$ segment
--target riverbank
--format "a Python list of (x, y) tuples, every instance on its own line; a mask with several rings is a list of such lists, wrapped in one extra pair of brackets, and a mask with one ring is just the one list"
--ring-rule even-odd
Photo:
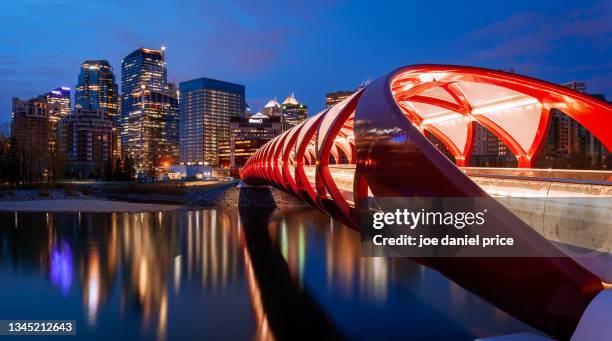
[(93, 193), (98, 197), (115, 200), (149, 203), (172, 204), (177, 204), (192, 207), (203, 207), (234, 208), (242, 206), (257, 207), (273, 207), (284, 208), (305, 206), (307, 205), (289, 194), (272, 187), (238, 187), (238, 181), (206, 189), (193, 189), (181, 194), (137, 193), (95, 192)]
[(11, 190), (0, 190), (0, 203), (4, 202), (21, 201), (46, 200), (76, 199), (90, 199), (95, 197), (90, 195), (90, 191), (86, 190), (81, 191), (77, 190), (59, 189), (15, 189)]
[(204, 182), (140, 184), (132, 183), (94, 183), (74, 185), (67, 189), (37, 190), (12, 190), (0, 191), (0, 210), (7, 211), (56, 211), (121, 212), (156, 211), (172, 210), (181, 207), (189, 208), (208, 207), (226, 208), (253, 207), (285, 208), (307, 206), (289, 194), (272, 187), (238, 187), (238, 181), (230, 182)]
[(148, 212), (171, 211), (181, 208), (179, 205), (172, 205), (137, 203), (118, 201), (95, 199), (49, 199), (45, 200), (6, 201), (0, 202), (0, 211), (38, 212), (92, 212), (96, 213), (105, 212)]

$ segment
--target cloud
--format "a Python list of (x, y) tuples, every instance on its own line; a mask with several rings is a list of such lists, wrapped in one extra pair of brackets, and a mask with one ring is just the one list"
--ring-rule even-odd
[(125, 55), (139, 47), (158, 47), (164, 41), (167, 46), (169, 77), (172, 81), (182, 81), (202, 76), (214, 77), (248, 83), (273, 69), (290, 50), (293, 38), (308, 30), (315, 23), (320, 13), (330, 6), (326, 1), (314, 1), (307, 5), (297, 1), (252, 2), (243, 0), (191, 1), (172, 2), (152, 0), (144, 7), (141, 3), (110, 0), (103, 4), (83, 1), (58, 0), (53, 2), (43, 2), (35, 0), (23, 0), (18, 4), (7, 6), (0, 14), (0, 92), (0, 121), (6, 120), (10, 112), (10, 96), (31, 97), (61, 84), (75, 85), (80, 63), (86, 59), (107, 59), (113, 64), (118, 83), (120, 79), (120, 61)]
[(518, 13), (479, 29), (467, 35), (463, 42), (472, 45), (476, 43), (485, 45), (473, 53), (472, 57), (477, 61), (488, 61), (497, 59), (508, 60), (529, 56), (539, 56), (554, 52), (568, 45), (576, 42), (592, 44), (595, 48), (609, 51), (609, 45), (612, 41), (612, 26), (609, 21), (612, 16), (612, 4), (608, 1), (600, 1), (590, 8), (573, 10), (568, 13), (555, 14), (530, 12)]
[(609, 98), (612, 92), (609, 75), (612, 68), (609, 58), (612, 41), (612, 26), (609, 21), (612, 16), (612, 3), (608, 1), (600, 1), (588, 8), (580, 8), (562, 13), (525, 12), (513, 14), (501, 20), (475, 30), (459, 41), (456, 48), (463, 51), (461, 61), (466, 64), (485, 66), (495, 68), (512, 68), (519, 73), (559, 82), (576, 79), (594, 83), (589, 89), (601, 89)]

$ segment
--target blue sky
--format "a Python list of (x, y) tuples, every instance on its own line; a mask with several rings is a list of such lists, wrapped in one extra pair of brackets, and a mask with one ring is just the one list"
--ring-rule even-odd
[(166, 43), (169, 81), (178, 82), (204, 76), (246, 84), (247, 101), (254, 110), (259, 110), (271, 96), (282, 100), (291, 91), (315, 113), (323, 108), (325, 92), (354, 88), (366, 79), (374, 79), (400, 66), (421, 63), (444, 63), (508, 69), (513, 68), (516, 72), (554, 82), (563, 82), (576, 79), (588, 82), (590, 92), (604, 93), (612, 99), (612, 1), (600, 1), (348, 1), (176, 1), (158, 0), (142, 1), (4, 0), (0, 16), (0, 122), (10, 119), (11, 97), (30, 98), (60, 85), (75, 86), (81, 61), (88, 59), (107, 59), (112, 63), (119, 82), (121, 58), (138, 47), (157, 47)]

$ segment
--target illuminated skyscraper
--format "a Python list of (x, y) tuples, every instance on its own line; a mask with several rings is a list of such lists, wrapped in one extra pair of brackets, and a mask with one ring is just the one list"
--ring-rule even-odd
[(164, 164), (176, 161), (178, 152), (178, 99), (176, 89), (167, 83), (167, 73), (163, 46), (161, 50), (141, 48), (130, 53), (122, 62), (122, 76), (121, 115), (122, 125), (121, 130), (122, 152), (124, 156), (133, 157), (138, 173), (146, 173), (150, 175), (157, 175), (159, 170)]
[(77, 87), (75, 90), (75, 108), (80, 109), (105, 110), (109, 116), (115, 118), (118, 114), (118, 108), (117, 101), (118, 91), (112, 66), (105, 60), (87, 60), (81, 64)]
[(201, 164), (206, 163), (210, 165), (229, 167), (229, 159), (221, 156), (230, 153), (230, 118), (243, 116), (245, 111), (245, 87), (241, 85), (207, 78), (200, 78), (180, 83), (180, 93), (181, 97), (180, 106), (180, 162), (187, 164)]
[(38, 101), (47, 103), (46, 107), (48, 112), (50, 135), (50, 151), (53, 155), (57, 150), (58, 137), (57, 132), (58, 123), (60, 119), (69, 115), (71, 107), (70, 88), (68, 87), (59, 87), (47, 93), (39, 96), (36, 100)]
[(275, 100), (277, 99), (270, 99), (261, 111), (262, 114), (267, 116), (271, 118), (276, 117), (280, 118), (281, 114), (281, 108), (280, 104)]
[(262, 113), (258, 113), (247, 117), (232, 117), (230, 123), (230, 148), (229, 161), (231, 168), (242, 167), (251, 156), (261, 147), (270, 140), (279, 135), (281, 131), (280, 116), (275, 116), (271, 117), (267, 116)]
[(351, 96), (354, 92), (355, 91), (338, 91), (326, 94), (326, 108), (330, 107), (334, 105)]
[(45, 95), (44, 96), (46, 99), (47, 103), (52, 104), (58, 104), (60, 109), (60, 116), (64, 117), (70, 114), (71, 106), (71, 91), (70, 87), (63, 86), (54, 89)]
[(120, 120), (118, 102), (118, 89), (112, 67), (107, 60), (87, 60), (81, 64), (77, 87), (75, 90), (75, 109), (99, 110), (103, 110), (112, 121), (113, 128), (112, 149), (113, 158), (120, 157), (120, 139), (119, 135), (120, 129)]
[(282, 130), (285, 131), (301, 123), (307, 119), (308, 115), (308, 109), (307, 105), (300, 103), (295, 97), (292, 92), (285, 100), (282, 104), (281, 109), (281, 116)]

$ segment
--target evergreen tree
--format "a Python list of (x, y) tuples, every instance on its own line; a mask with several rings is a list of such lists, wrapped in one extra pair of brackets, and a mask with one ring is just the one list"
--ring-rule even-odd
[(134, 165), (134, 161), (132, 157), (128, 156), (126, 159), (124, 166), (125, 170), (125, 176), (126, 180), (134, 180), (136, 175), (136, 170)]

